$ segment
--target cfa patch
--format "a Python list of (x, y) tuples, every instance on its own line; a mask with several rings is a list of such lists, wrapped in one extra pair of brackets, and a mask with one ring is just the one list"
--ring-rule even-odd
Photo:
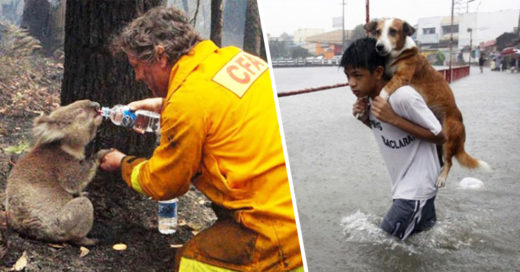
[(212, 80), (223, 86), (231, 91), (241, 98), (254, 82), (268, 67), (267, 63), (261, 59), (245, 52), (240, 52), (221, 68), (215, 75)]

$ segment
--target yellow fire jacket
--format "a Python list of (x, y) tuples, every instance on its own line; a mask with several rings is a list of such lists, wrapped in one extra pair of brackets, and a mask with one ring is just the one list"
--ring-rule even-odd
[(235, 221), (259, 234), (255, 248), (256, 262), (248, 268), (260, 271), (278, 271), (289, 270), (302, 266), (298, 237), (273, 94), (268, 66), (264, 61), (235, 47), (218, 48), (212, 41), (202, 41), (176, 63), (171, 70), (168, 93), (163, 103), (161, 117), (161, 142), (149, 160), (128, 156), (122, 162), (122, 177), (131, 187), (156, 199), (170, 199), (183, 194), (188, 190), (191, 182), (213, 202), (232, 212)]

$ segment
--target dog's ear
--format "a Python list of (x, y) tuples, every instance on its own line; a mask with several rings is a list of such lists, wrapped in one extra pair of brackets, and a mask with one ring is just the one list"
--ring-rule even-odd
[(415, 32), (415, 28), (414, 28), (409, 24), (406, 22), (404, 22), (403, 27), (403, 32), (405, 36), (412, 36)]
[(373, 34), (375, 31), (377, 27), (378, 22), (377, 20), (373, 20), (368, 23), (364, 25), (364, 28), (368, 33), (373, 35)]

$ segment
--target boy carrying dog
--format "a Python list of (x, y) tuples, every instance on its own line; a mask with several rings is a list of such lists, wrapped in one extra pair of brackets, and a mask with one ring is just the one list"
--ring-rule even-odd
[(391, 177), (393, 203), (383, 220), (381, 227), (386, 232), (403, 240), (412, 234), (432, 227), (436, 221), (434, 201), (437, 191), (435, 183), (441, 169), (441, 160), (435, 144), (442, 144), (445, 140), (441, 124), (426, 104), (423, 98), (411, 86), (403, 86), (396, 90), (387, 101), (378, 95), (389, 79), (385, 77), (385, 57), (379, 56), (375, 50), (376, 41), (372, 38), (363, 38), (356, 41), (347, 48), (342, 57), (340, 64), (347, 76), (349, 85), (357, 100), (353, 107), (353, 114), (372, 130), (379, 148)]

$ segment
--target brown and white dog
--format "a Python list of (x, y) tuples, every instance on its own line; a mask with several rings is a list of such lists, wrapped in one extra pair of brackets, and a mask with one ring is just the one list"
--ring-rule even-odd
[(432, 67), (424, 56), (419, 53), (414, 41), (410, 36), (415, 32), (414, 28), (404, 21), (399, 19), (384, 19), (377, 21), (371, 21), (365, 25), (365, 30), (376, 39), (376, 50), (378, 54), (387, 57), (385, 73), (392, 78), (384, 87), (380, 94), (382, 98), (386, 99), (401, 86), (410, 85), (421, 94), (427, 104), (441, 122), (446, 138), (443, 148), (444, 166), (436, 182), (437, 187), (444, 186), (452, 164), (452, 157), (455, 156), (461, 165), (470, 168), (481, 168), (489, 170), (488, 164), (483, 161), (473, 158), (464, 151), (465, 131), (461, 113), (456, 104), (452, 91), (443, 76)]

